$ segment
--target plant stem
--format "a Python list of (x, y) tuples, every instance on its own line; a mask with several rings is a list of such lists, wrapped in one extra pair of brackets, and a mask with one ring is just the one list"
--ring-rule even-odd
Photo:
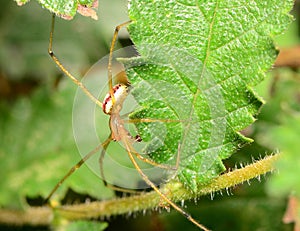
[[(108, 217), (112, 215), (124, 214), (128, 214), (139, 211), (161, 207), (166, 205), (157, 193), (153, 192), (149, 192), (127, 197), (81, 204), (75, 205), (70, 205), (59, 207), (52, 209), (48, 207), (44, 207), (30, 208), (25, 211), (0, 210), (0, 223), (20, 225), (26, 224), (37, 225), (49, 225), (53, 218), (55, 209), (55, 215), (68, 219), (73, 220), (103, 217)], [(278, 159), (280, 154), (276, 154), (263, 159), (239, 169), (224, 174), (215, 179), (209, 184), (203, 187), (195, 194), (184, 188), (180, 182), (171, 182), (165, 185), (161, 190), (168, 198), (175, 202), (198, 198), (199, 196), (208, 194), (231, 187), (272, 171), (274, 170), (273, 164)]]

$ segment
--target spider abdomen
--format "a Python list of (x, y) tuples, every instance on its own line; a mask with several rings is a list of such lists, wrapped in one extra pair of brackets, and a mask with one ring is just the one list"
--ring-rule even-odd
[(113, 93), (115, 100), (114, 104), (113, 104), (111, 95), (110, 94), (109, 92), (104, 98), (102, 108), (104, 113), (110, 115), (115, 107), (119, 107), (119, 109), (121, 109), (124, 101), (125, 100), (127, 96), (129, 91), (129, 87), (127, 85), (120, 83), (113, 87)]

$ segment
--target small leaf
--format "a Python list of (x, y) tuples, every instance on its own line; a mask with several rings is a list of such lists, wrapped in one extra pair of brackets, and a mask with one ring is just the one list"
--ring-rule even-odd
[(129, 14), (132, 22), (129, 26), (130, 35), (141, 57), (123, 61), (127, 66), (127, 72), (129, 79), (133, 86), (132, 93), (141, 107), (131, 115), (131, 119), (145, 118), (178, 120), (177, 123), (167, 122), (154, 125), (150, 123), (138, 123), (137, 126), (143, 139), (148, 142), (145, 148), (145, 152), (158, 163), (175, 163), (179, 146), (180, 166), (177, 177), (191, 190), (196, 191), (199, 185), (205, 184), (225, 170), (222, 159), (229, 158), (231, 154), (251, 140), (242, 136), (238, 131), (248, 127), (254, 120), (263, 101), (251, 89), (265, 77), (264, 72), (270, 68), (276, 57), (277, 53), (273, 45), (272, 36), (282, 33), (292, 18), (287, 14), (293, 5), (293, 1), (263, 1), (215, 1), (205, 2), (183, 1), (144, 1), (134, 0), (130, 2)]
[(25, 4), (31, 0), (15, 0), (19, 6), (21, 6)]
[(65, 228), (66, 231), (79, 231), (83, 230), (96, 231), (101, 231), (106, 229), (108, 225), (107, 224), (107, 223), (96, 222), (90, 221), (76, 221), (67, 225)]
[[(51, 12), (54, 13), (64, 19), (69, 20), (73, 19), (77, 11), (84, 16), (91, 17), (96, 20), (97, 20), (97, 15), (94, 9), (98, 8), (98, 0), (37, 0), (40, 4), (43, 7), (47, 9)], [(28, 2), (28, 0), (16, 0), (17, 4), (21, 6)]]

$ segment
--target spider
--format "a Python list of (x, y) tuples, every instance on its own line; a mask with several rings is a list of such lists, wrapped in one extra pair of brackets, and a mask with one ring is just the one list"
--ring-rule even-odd
[[(103, 101), (101, 102), (88, 90), (86, 86), (69, 72), (63, 65), (54, 53), (52, 49), (55, 19), (55, 15), (53, 13), (49, 42), (48, 52), (50, 56), (63, 73), (73, 81), (77, 86), (81, 88), (83, 92), (109, 116), (110, 135), (104, 142), (100, 144), (87, 154), (75, 165), (70, 169), (67, 173), (55, 186), (46, 198), (46, 202), (49, 202), (53, 195), (60, 186), (70, 175), (84, 164), (86, 160), (87, 160), (96, 153), (101, 150), (100, 161), (100, 171), (103, 179), (105, 179), (102, 167), (101, 166), (105, 153), (111, 141), (121, 142), (124, 146), (131, 162), (141, 177), (146, 183), (149, 186), (160, 196), (163, 201), (183, 215), (191, 222), (201, 229), (204, 230), (209, 230), (198, 222), (188, 213), (162, 193), (155, 183), (153, 183), (140, 167), (135, 157), (147, 163), (163, 169), (173, 169), (175, 172), (179, 163), (180, 147), (179, 143), (178, 148), (176, 167), (171, 167), (167, 165), (157, 163), (150, 159), (144, 157), (137, 152), (134, 147), (133, 144), (141, 141), (141, 137), (137, 134), (134, 138), (124, 125), (124, 120), (120, 117), (120, 112), (122, 109), (123, 103), (129, 93), (130, 83), (128, 82), (120, 82), (113, 86), (112, 69), (112, 60), (114, 48), (118, 37), (118, 33), (120, 29), (127, 26), (131, 21), (126, 22), (121, 24), (116, 27), (113, 36), (109, 53), (108, 66), (108, 81), (109, 91)], [(151, 122), (154, 120), (148, 119), (144, 119), (144, 122)]]

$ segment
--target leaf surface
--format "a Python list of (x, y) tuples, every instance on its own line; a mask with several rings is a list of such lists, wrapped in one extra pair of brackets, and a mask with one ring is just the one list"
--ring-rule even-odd
[[(76, 15), (76, 11), (85, 16), (93, 17), (91, 18), (96, 19), (97, 19), (97, 15), (94, 9), (98, 7), (98, 0), (37, 0), (42, 7), (47, 9), (51, 12), (65, 19), (70, 20)], [(30, 0), (15, 0), (20, 7), (25, 4)]]
[(66, 231), (77, 231), (82, 230), (97, 231), (101, 231), (106, 229), (108, 225), (106, 225), (108, 224), (103, 222), (87, 221), (76, 221), (67, 225), (65, 228)]
[(212, 1), (208, 2), (183, 0), (179, 1), (170, 0), (146, 1), (130, 0), (129, 15), (132, 22), (129, 26), (130, 35), (141, 57), (123, 61), (127, 66), (127, 72), (129, 79), (133, 86), (132, 92), (141, 107), (131, 115), (132, 119), (144, 118), (163, 119), (170, 119), (179, 122), (143, 123), (137, 123), (139, 133), (146, 142), (145, 153), (151, 156), (156, 162), (165, 163), (175, 163), (177, 154), (180, 156), (180, 167), (178, 171), (178, 179), (195, 192), (199, 185), (205, 184), (225, 170), (222, 160), (229, 157), (238, 149), (251, 141), (238, 132), (254, 122), (262, 101), (253, 91), (251, 87), (262, 81), (265, 76), (264, 72), (270, 68), (277, 55), (272, 39), (275, 35), (282, 33), (291, 19), (288, 13), (294, 1)]
[[(0, 123), (1, 130), (0, 137), (0, 157), (1, 165), (0, 172), (2, 179), (0, 183), (1, 192), (0, 197), (0, 206), (19, 207), (25, 205), (25, 197), (34, 198), (38, 196), (46, 197), (56, 184), (77, 161), (81, 158), (76, 147), (72, 131), (72, 104), (74, 96), (74, 84), (68, 81), (67, 84), (58, 91), (51, 94), (44, 89), (38, 90), (33, 96), (19, 99), (13, 105), (7, 105), (1, 102), (0, 107), (1, 112)], [(54, 198), (58, 196), (62, 197), (69, 187), (79, 193), (85, 193), (98, 198), (110, 197), (113, 194), (103, 184), (101, 180), (90, 171), (86, 166), (82, 166), (79, 170), (70, 177), (60, 188)]]

